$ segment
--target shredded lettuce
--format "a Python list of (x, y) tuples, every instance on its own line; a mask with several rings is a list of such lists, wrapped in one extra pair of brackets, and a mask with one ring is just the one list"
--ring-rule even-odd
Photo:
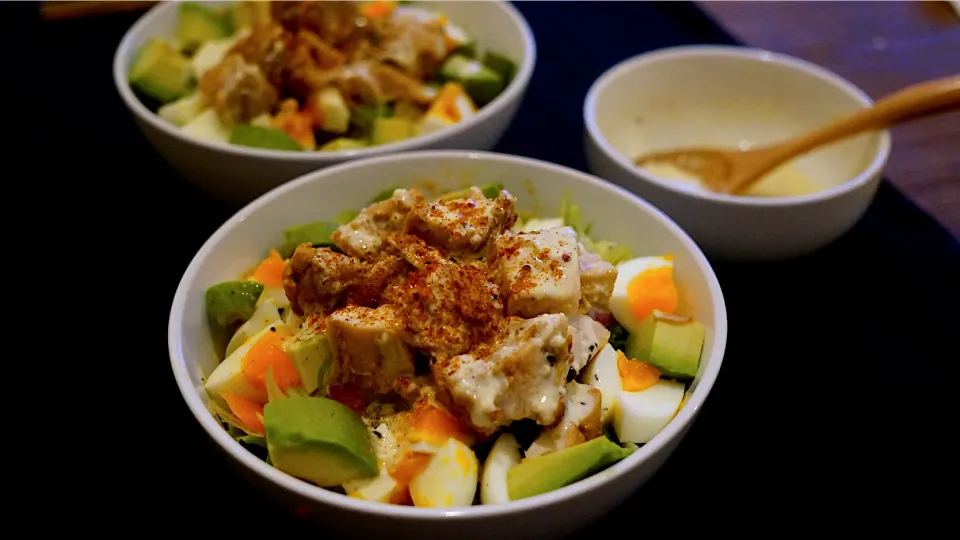
[(634, 257), (632, 250), (627, 246), (604, 240), (600, 241), (594, 240), (590, 235), (594, 222), (584, 223), (580, 208), (572, 203), (570, 191), (566, 191), (561, 199), (560, 215), (565, 225), (574, 229), (585, 248), (589, 251), (596, 254), (606, 261), (615, 265)]

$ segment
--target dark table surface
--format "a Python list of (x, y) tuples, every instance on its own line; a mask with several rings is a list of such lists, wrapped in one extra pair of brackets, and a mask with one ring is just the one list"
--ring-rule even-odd
[[(869, 212), (850, 233), (817, 254), (783, 263), (715, 266), (728, 304), (730, 335), (723, 369), (700, 417), (672, 458), (647, 486), (589, 533), (618, 533), (617, 528), (675, 522), (680, 526), (763, 526), (777, 515), (792, 527), (857, 516), (863, 526), (922, 516), (919, 527), (939, 515), (954, 487), (946, 481), (957, 451), (948, 443), (957, 425), (952, 375), (960, 357), (956, 341), (960, 328), (960, 250), (954, 239), (885, 182)], [(100, 254), (84, 255), (76, 279), (90, 280), (107, 293), (89, 311), (75, 314), (81, 325), (105, 304), (119, 344), (102, 353), (109, 364), (86, 383), (94, 399), (85, 406), (101, 416), (80, 415), (80, 430), (100, 442), (91, 445), (97, 502), (77, 531), (133, 520), (144, 534), (183, 531), (185, 522), (193, 532), (229, 535), (298, 532), (302, 526), (288, 511), (271, 507), (237, 477), (184, 407), (170, 373), (165, 339), (168, 310), (181, 273), (204, 240), (233, 210), (203, 197), (176, 176), (143, 140), (121, 103), (110, 78), (113, 49), (136, 16), (124, 14), (90, 20), (41, 24), (25, 19), (21, 29), (42, 44), (37, 54), (58, 58), (56, 69), (39, 70), (31, 98), (50, 105), (45, 113), (73, 131), (70, 143), (56, 157), (37, 162), (38, 169), (58, 180), (56, 197), (40, 193), (37, 200), (62, 208), (85, 237), (109, 248)], [(650, 49), (689, 43), (732, 43), (732, 39), (689, 3), (520, 2), (538, 41), (538, 64), (523, 107), (497, 150), (583, 168), (581, 103), (591, 81), (616, 62)], [(588, 39), (584, 27), (597, 33)]]

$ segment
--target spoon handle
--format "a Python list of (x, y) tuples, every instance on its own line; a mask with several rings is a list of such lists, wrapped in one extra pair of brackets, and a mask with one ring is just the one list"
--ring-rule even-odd
[(891, 125), (938, 113), (960, 109), (960, 74), (949, 77), (925, 82), (909, 86), (877, 101), (873, 106), (831, 123), (791, 142), (782, 145), (777, 153), (778, 163), (805, 153), (815, 148), (865, 131), (882, 129)]

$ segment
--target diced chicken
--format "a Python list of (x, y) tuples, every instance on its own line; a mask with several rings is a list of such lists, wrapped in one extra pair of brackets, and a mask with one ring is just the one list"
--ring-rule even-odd
[(218, 64), (204, 73), (199, 82), (199, 88), (206, 102), (210, 103), (222, 122), (228, 125), (247, 122), (261, 114), (268, 113), (278, 100), (278, 94), (275, 88), (271, 85), (258, 65), (246, 61), (242, 55), (234, 53), (229, 55)]
[(296, 34), (291, 46), (287, 61), (287, 67), (288, 73), (287, 82), (293, 92), (302, 96), (306, 96), (313, 92), (318, 91), (334, 82), (339, 75), (339, 70), (346, 61), (346, 57), (332, 45), (309, 30), (300, 30)]
[(589, 362), (609, 341), (610, 331), (600, 323), (587, 315), (580, 314), (568, 315), (571, 333), (573, 337), (571, 355), (571, 370), (577, 375)]
[(376, 260), (384, 252), (385, 242), (389, 237), (402, 231), (406, 217), (412, 207), (423, 200), (422, 194), (417, 190), (397, 189), (390, 199), (372, 204), (360, 212), (358, 216), (348, 223), (339, 227), (332, 236), (333, 241), (344, 253), (366, 260)]
[(565, 378), (569, 369), (571, 340), (566, 316), (562, 314), (545, 314), (532, 319), (510, 318), (505, 321), (499, 338), (491, 343), (478, 346), (469, 353), (435, 361), (432, 370), (443, 399), (480, 433), (490, 434), (500, 427), (517, 420), (531, 419), (542, 425), (552, 425), (560, 418), (564, 411)]
[(284, 82), (284, 73), (287, 69), (287, 62), (289, 58), (294, 37), (281, 26), (273, 23), (253, 25), (248, 36), (239, 40), (233, 47), (230, 52), (240, 54), (249, 64), (258, 64), (269, 82), (275, 87), (281, 87)]
[(456, 251), (477, 252), (484, 247), (489, 239), (510, 228), (516, 222), (515, 197), (504, 191), (494, 200), (488, 200), (478, 188), (471, 187), (468, 197), (419, 203), (407, 215), (404, 232), (418, 236), (433, 246), (448, 250)]
[(362, 20), (359, 2), (339, 1), (307, 2), (289, 2), (282, 1), (271, 3), (271, 11), (272, 17), (290, 31), (307, 30), (315, 33), (323, 39), (338, 47), (346, 44), (369, 30), (369, 25), (362, 25), (357, 22)]
[(421, 80), (430, 80), (448, 53), (446, 32), (439, 21), (419, 21), (413, 18), (403, 18), (397, 20), (389, 19), (383, 23), (383, 37), (381, 58), (397, 65), (407, 73)]
[(335, 252), (327, 248), (313, 248), (306, 244), (298, 247), (284, 270), (283, 283), (284, 289), (295, 313), (300, 314), (315, 312), (328, 313), (342, 303), (364, 306), (373, 306), (380, 298), (384, 288), (391, 279), (406, 268), (405, 262), (397, 256), (385, 256), (373, 264), (366, 263), (353, 257)]
[(292, 308), (298, 314), (331, 310), (354, 282), (363, 276), (365, 265), (359, 260), (353, 257), (335, 252), (327, 248), (313, 248), (308, 245), (301, 245), (295, 251), (284, 270), (283, 285)]
[(567, 386), (564, 413), (562, 419), (554, 426), (542, 432), (525, 453), (526, 458), (532, 458), (573, 446), (585, 442), (602, 435), (601, 408), (601, 392), (595, 388), (575, 382), (570, 382)]
[(394, 306), (387, 304), (374, 309), (360, 306), (349, 306), (336, 311), (327, 318), (327, 334), (335, 360), (338, 365), (339, 383), (352, 383), (362, 390), (381, 395), (391, 392), (397, 379), (414, 377), (414, 359), (412, 350), (401, 337), (403, 330), (403, 317)]
[(606, 310), (615, 284), (618, 272), (615, 266), (604, 260), (599, 256), (586, 250), (583, 245), (578, 243), (580, 283), (581, 295), (580, 311), (585, 313), (592, 307)]
[(389, 241), (406, 261), (416, 269), (391, 285), (384, 293), (384, 298), (402, 308), (405, 315), (408, 333), (412, 345), (435, 357), (447, 357), (466, 352), (473, 344), (487, 341), (495, 334), (503, 309), (497, 286), (488, 279), (486, 267), (481, 263), (452, 262), (442, 252), (428, 245), (420, 238), (410, 235), (401, 235)]
[(507, 315), (530, 317), (546, 313), (576, 313), (580, 301), (581, 291), (576, 233), (569, 227), (522, 233), (505, 232), (496, 239), (491, 248), (490, 263), (504, 297)]
[(343, 92), (355, 103), (370, 103), (404, 101), (415, 103), (421, 105), (428, 105), (432, 100), (432, 95), (422, 82), (391, 66), (368, 60), (358, 60), (347, 65), (341, 70), (337, 79), (337, 83)]

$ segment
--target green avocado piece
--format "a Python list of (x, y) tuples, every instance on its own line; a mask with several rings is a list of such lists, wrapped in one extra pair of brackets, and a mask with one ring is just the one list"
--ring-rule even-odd
[[(478, 186), (478, 187), (487, 199), (495, 199), (503, 189), (503, 185), (499, 183), (489, 183)], [(471, 194), (469, 189), (463, 189), (446, 193), (441, 196), (439, 200), (448, 200), (467, 197)]]
[(182, 49), (186, 51), (194, 51), (200, 45), (208, 41), (224, 38), (230, 35), (229, 25), (222, 16), (210, 9), (198, 3), (192, 2), (182, 2), (179, 8), (179, 20), (176, 32), (176, 37)]
[(697, 373), (706, 331), (701, 323), (688, 318), (676, 316), (654, 311), (642, 322), (638, 331), (630, 334), (626, 342), (625, 353), (628, 357), (643, 360), (657, 367), (664, 375), (678, 379), (693, 379)]
[(229, 142), (233, 144), (266, 149), (281, 150), (299, 151), (303, 150), (301, 146), (286, 133), (280, 130), (251, 125), (239, 124), (234, 127), (229, 138)]
[(325, 376), (328, 371), (328, 364), (332, 359), (332, 353), (324, 331), (317, 326), (306, 322), (294, 338), (287, 346), (287, 352), (294, 366), (300, 375), (301, 383), (307, 393), (312, 393), (319, 388), (325, 387)]
[(263, 284), (252, 281), (229, 281), (217, 284), (208, 288), (205, 295), (205, 300), (208, 317), (221, 329), (226, 329), (235, 324), (243, 322), (250, 318), (256, 309), (257, 301), (264, 288)]
[(516, 73), (517, 67), (515, 62), (497, 53), (490, 51), (486, 51), (482, 59), (483, 64), (500, 74), (505, 84), (509, 84), (512, 80)]
[(362, 105), (355, 108), (350, 117), (350, 121), (366, 132), (371, 131), (377, 118), (388, 118), (393, 116), (394, 110), (393, 106), (387, 103), (380, 103), (373, 105)]
[(188, 59), (184, 56), (170, 43), (159, 38), (155, 38), (148, 41), (139, 51), (131, 67), (128, 79), (133, 88), (163, 103), (169, 103), (187, 94), (190, 88), (190, 68)]
[(401, 186), (395, 186), (383, 190), (376, 195), (371, 199), (369, 204), (371, 204), (384, 201), (391, 198), (396, 189), (401, 189)]
[(494, 99), (504, 89), (505, 83), (502, 75), (479, 61), (459, 54), (452, 54), (445, 61), (440, 70), (440, 74), (443, 79), (456, 81), (463, 85), (464, 89), (477, 106), (485, 105)]
[(339, 224), (325, 221), (317, 221), (289, 227), (284, 230), (285, 242), (283, 246), (277, 250), (283, 258), (289, 258), (300, 244), (308, 243), (316, 247), (333, 246), (332, 235), (337, 228)]
[(362, 140), (345, 137), (339, 137), (326, 143), (320, 147), (319, 151), (338, 151), (359, 149), (367, 147), (367, 143)]
[(322, 487), (334, 487), (350, 480), (377, 476), (379, 472), (377, 459), (368, 430), (359, 416), (346, 406), (336, 401), (321, 397), (291, 396), (286, 399), (270, 402), (264, 408), (264, 424), (269, 457), (274, 467), (291, 475), (314, 483)]
[(628, 456), (633, 452), (633, 448), (623, 448), (606, 437), (601, 436), (584, 443), (530, 459), (525, 459), (518, 465), (510, 469), (507, 474), (507, 487), (511, 501), (534, 496), (552, 491), (579, 481)]
[(386, 144), (401, 141), (415, 136), (415, 126), (413, 121), (408, 118), (400, 117), (379, 117), (374, 120), (371, 138), (371, 144), (374, 145)]
[(233, 4), (227, 15), (231, 22), (233, 29), (236, 30), (270, 22), (271, 18), (270, 5), (267, 1), (239, 1)]
[(335, 222), (341, 225), (349, 223), (359, 215), (359, 211), (355, 210), (346, 210), (337, 215)]

